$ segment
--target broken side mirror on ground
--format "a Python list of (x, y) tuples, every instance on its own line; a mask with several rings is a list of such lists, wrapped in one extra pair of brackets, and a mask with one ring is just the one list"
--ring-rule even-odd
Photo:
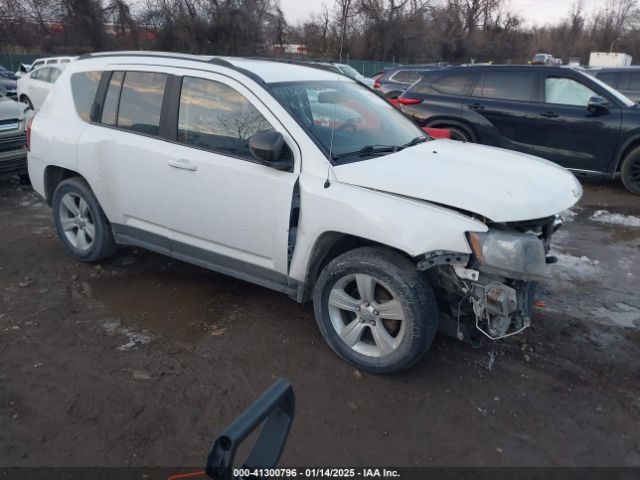
[[(215, 480), (232, 480), (248, 477), (259, 479), (265, 478), (260, 471), (276, 467), (286, 443), (295, 413), (295, 397), (292, 385), (284, 379), (279, 379), (257, 400), (238, 417), (215, 441), (207, 460), (206, 471), (182, 474), (171, 476), (168, 480), (209, 477)], [(234, 467), (235, 456), (240, 445), (262, 424), (262, 428), (249, 454), (240, 467)]]

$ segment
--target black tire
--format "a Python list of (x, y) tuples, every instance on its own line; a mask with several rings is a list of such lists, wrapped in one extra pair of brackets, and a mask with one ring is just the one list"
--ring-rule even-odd
[[(408, 368), (420, 359), (429, 348), (437, 331), (439, 322), (439, 313), (432, 288), (424, 281), (417, 271), (416, 266), (399, 253), (381, 247), (362, 247), (350, 251), (335, 258), (324, 267), (315, 285), (313, 298), (315, 314), (320, 331), (331, 348), (344, 360), (362, 370), (373, 373), (382, 374), (395, 372)], [(357, 351), (342, 340), (332, 321), (331, 311), (336, 319), (335, 307), (330, 307), (329, 298), (333, 289), (347, 278), (357, 274), (374, 277), (377, 283), (374, 289), (378, 296), (389, 292), (400, 304), (405, 323), (403, 336), (398, 333), (396, 337), (398, 344), (391, 352), (378, 356), (371, 356)], [(361, 308), (360, 314), (340, 310), (345, 325), (352, 323), (367, 323), (357, 317), (365, 310)], [(366, 332), (359, 337), (358, 344), (366, 345)], [(369, 336), (373, 339), (374, 326), (369, 328)], [(367, 324), (359, 329), (363, 332), (367, 331)], [(387, 323), (381, 323), (377, 325), (386, 328)], [(375, 304), (382, 309), (383, 302)]]
[(34, 107), (32, 101), (25, 95), (24, 95), (20, 97), (20, 101), (23, 103), (27, 104), (30, 110), (34, 110)]
[(464, 129), (457, 127), (445, 126), (440, 127), (446, 129), (451, 132), (451, 139), (464, 142), (472, 142), (472, 140), (468, 133)]
[(626, 189), (636, 195), (640, 195), (640, 146), (627, 154), (621, 166), (621, 180)]
[[(53, 195), (52, 204), (53, 216), (56, 230), (66, 249), (79, 260), (85, 262), (96, 262), (111, 256), (116, 252), (117, 248), (112, 232), (110, 224), (91, 189), (85, 180), (80, 177), (75, 177), (62, 181), (57, 187)], [(62, 225), (63, 219), (61, 207), (63, 200), (67, 194), (74, 198), (82, 199), (86, 202), (94, 230), (94, 236), (88, 247), (83, 249), (73, 245)]]

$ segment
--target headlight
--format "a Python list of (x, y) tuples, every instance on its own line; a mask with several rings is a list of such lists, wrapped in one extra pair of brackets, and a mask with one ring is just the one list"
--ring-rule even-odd
[(544, 245), (542, 241), (534, 234), (515, 233), (496, 230), (490, 230), (485, 233), (471, 232), (467, 233), (470, 246), (478, 262), (480, 271), (486, 273), (514, 279), (529, 280), (538, 279), (543, 276), (546, 264)]

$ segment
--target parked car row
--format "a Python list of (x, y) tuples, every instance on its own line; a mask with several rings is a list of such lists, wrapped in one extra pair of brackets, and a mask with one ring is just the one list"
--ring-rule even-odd
[(17, 102), (6, 96), (0, 89), (0, 175), (20, 175), (24, 180), (28, 179), (26, 158), (27, 152), (26, 146), (27, 136), (27, 124), (34, 113), (29, 110), (27, 105)]
[(72, 61), (73, 57), (50, 57), (36, 60), (31, 66), (19, 69), (20, 74), (15, 74), (0, 65), (0, 175), (18, 175), (23, 182), (28, 182), (29, 178), (27, 172), (27, 142), (28, 132), (27, 123), (42, 104), (66, 65)]

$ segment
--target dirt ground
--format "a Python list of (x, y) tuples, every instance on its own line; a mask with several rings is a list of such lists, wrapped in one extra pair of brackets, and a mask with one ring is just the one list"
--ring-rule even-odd
[(495, 363), (490, 367), (491, 344), (477, 349), (439, 335), (428, 354), (411, 370), (394, 376), (376, 376), (358, 372), (329, 351), (317, 329), (311, 305), (299, 305), (280, 294), (138, 249), (123, 249), (115, 258), (97, 265), (75, 263), (55, 236), (49, 207), (26, 186), (0, 178), (0, 466), (151, 466), (202, 465), (216, 435), (279, 376), (292, 381), (298, 401), (296, 417), (282, 465), (397, 465), (505, 465), (640, 466), (640, 197), (633, 197), (616, 184), (589, 184), (580, 205), (565, 213), (567, 221), (554, 246), (560, 260), (541, 289), (543, 306), (536, 309), (532, 328), (520, 337), (495, 344)]

